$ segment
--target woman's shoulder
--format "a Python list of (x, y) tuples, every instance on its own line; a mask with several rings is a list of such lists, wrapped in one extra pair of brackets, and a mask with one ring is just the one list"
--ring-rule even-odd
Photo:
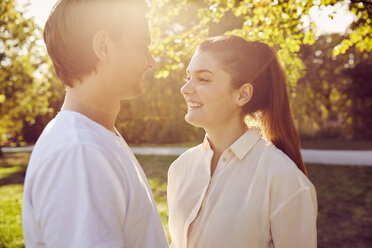
[(180, 170), (190, 164), (194, 164), (194, 160), (198, 158), (198, 156), (199, 158), (203, 148), (202, 147), (203, 144), (199, 144), (199, 145), (190, 148), (183, 153), (170, 165), (169, 172), (174, 171)]
[(266, 177), (274, 182), (283, 182), (285, 181), (290, 184), (295, 184), (301, 187), (312, 186), (311, 182), (309, 180), (305, 174), (300, 170), (298, 168), (294, 161), (291, 160), (285, 153), (270, 142), (266, 140), (265, 146), (261, 155), (260, 161), (261, 163), (260, 167), (264, 170)]
[(310, 180), (285, 153), (270, 142), (267, 141), (262, 151), (258, 166), (260, 178), (264, 181), (263, 183), (267, 186), (270, 197), (271, 204), (273, 209), (281, 205), (285, 202), (287, 202), (294, 197), (300, 194), (310, 194), (314, 202), (316, 201), (316, 189)]

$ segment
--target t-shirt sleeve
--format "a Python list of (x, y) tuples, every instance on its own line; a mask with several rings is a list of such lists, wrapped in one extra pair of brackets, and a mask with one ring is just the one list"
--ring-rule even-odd
[(127, 196), (125, 183), (119, 177), (112, 159), (98, 149), (85, 145), (75, 145), (49, 157), (41, 166), (34, 179), (32, 191), (32, 198), (35, 216), (42, 231), (46, 247), (64, 248), (73, 247), (124, 247), (122, 231), (125, 219)]

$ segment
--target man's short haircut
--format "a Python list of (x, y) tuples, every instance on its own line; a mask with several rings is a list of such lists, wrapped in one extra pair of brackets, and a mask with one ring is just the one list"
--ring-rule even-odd
[(59, 0), (54, 6), (46, 23), (43, 34), (48, 53), (52, 60), (57, 75), (65, 85), (72, 87), (73, 80), (81, 80), (83, 76), (88, 74), (95, 70), (98, 59), (93, 51), (92, 40), (96, 32), (103, 30), (107, 31), (113, 39), (118, 39), (124, 36), (129, 29), (133, 29), (137, 20), (144, 19), (145, 15), (148, 10), (148, 6), (144, 0)]

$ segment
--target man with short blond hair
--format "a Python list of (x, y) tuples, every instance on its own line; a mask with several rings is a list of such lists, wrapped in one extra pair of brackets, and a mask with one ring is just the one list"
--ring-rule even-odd
[(64, 247), (88, 248), (97, 247), (169, 247), (153, 196), (145, 175), (129, 147), (114, 126), (120, 107), (120, 101), (141, 95), (145, 72), (155, 66), (154, 60), (147, 48), (150, 42), (148, 26), (145, 16), (147, 6), (143, 1), (135, 0), (60, 0), (53, 9), (45, 26), (44, 37), (48, 52), (53, 62), (57, 75), (65, 85), (66, 92), (65, 100), (60, 112), (46, 127), (35, 145), (26, 174), (23, 205), (23, 228), (26, 247)]

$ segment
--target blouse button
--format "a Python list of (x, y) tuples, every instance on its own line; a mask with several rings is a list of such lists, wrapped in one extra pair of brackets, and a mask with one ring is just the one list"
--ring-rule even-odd
[(223, 159), (222, 157), (222, 161), (225, 162), (227, 162), (225, 161), (227, 160), (225, 156)]

